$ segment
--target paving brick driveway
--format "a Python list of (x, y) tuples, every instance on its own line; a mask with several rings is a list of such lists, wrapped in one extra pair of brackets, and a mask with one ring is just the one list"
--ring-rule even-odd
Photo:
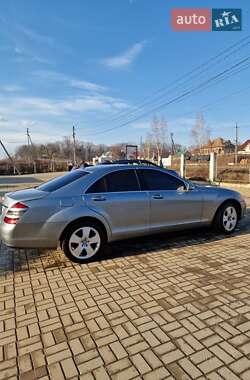
[(180, 380), (193, 379), (230, 380), (239, 379), (250, 380), (250, 214), (232, 237), (216, 236), (203, 230), (138, 239), (114, 244), (107, 254), (106, 260), (82, 266), (69, 262), (60, 251), (13, 250), (0, 246), (0, 379), (82, 379), (87, 380), (126, 379), (175, 379)]

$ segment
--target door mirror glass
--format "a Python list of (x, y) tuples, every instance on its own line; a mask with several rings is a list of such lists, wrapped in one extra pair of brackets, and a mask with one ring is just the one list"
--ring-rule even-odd
[(194, 184), (190, 182), (187, 182), (185, 183), (186, 191), (190, 191), (195, 189), (195, 185)]
[(186, 186), (182, 185), (183, 186), (179, 186), (177, 189), (177, 191), (182, 192), (184, 191), (188, 191), (188, 186)]

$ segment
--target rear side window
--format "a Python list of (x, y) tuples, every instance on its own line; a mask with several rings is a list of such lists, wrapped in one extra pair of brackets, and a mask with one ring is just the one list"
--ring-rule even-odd
[(54, 179), (39, 186), (38, 189), (42, 191), (48, 192), (52, 192), (57, 190), (71, 183), (80, 178), (85, 176), (86, 175), (90, 173), (86, 172), (85, 172), (81, 170), (76, 170), (70, 172), (65, 175)]
[(93, 193), (114, 192), (119, 192), (138, 191), (140, 190), (138, 180), (134, 170), (121, 170), (110, 173), (96, 181), (95, 183), (90, 186), (86, 193)]
[(90, 186), (86, 192), (87, 193), (101, 193), (106, 192), (106, 183), (104, 177), (98, 180), (93, 184)]
[(134, 170), (123, 170), (114, 172), (107, 174), (105, 178), (107, 186), (107, 191), (110, 192), (123, 192), (134, 191), (138, 191), (140, 190), (138, 181)]
[(143, 170), (138, 170), (138, 174), (141, 182), (142, 190), (176, 190), (179, 188), (184, 186), (184, 184), (181, 180), (170, 175), (156, 170), (145, 170), (141, 169)]
[(138, 191), (140, 190), (138, 180), (134, 170), (123, 170), (119, 171), (113, 172), (105, 176), (107, 187), (107, 191), (110, 192), (121, 192), (134, 191)]

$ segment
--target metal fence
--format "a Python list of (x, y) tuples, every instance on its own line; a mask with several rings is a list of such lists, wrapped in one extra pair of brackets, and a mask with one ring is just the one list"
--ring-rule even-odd
[[(216, 171), (215, 180), (220, 182), (245, 183), (250, 183), (250, 157), (243, 156), (239, 155), (237, 164), (235, 164), (235, 156), (232, 154), (227, 154), (223, 155), (216, 155)], [(198, 180), (209, 181), (209, 172), (210, 160), (209, 156), (194, 156), (185, 158), (184, 172), (184, 176), (189, 179), (194, 180)], [(171, 168), (175, 170), (180, 174), (180, 169), (181, 161), (180, 157), (173, 156), (171, 162)]]
[[(30, 174), (37, 173), (54, 172), (63, 171), (67, 170), (68, 165), (67, 164), (67, 160), (55, 160), (44, 159), (40, 160), (36, 160), (32, 162), (28, 163), (29, 162), (18, 160), (20, 161), (15, 161), (15, 165), (22, 175), (23, 174)], [(4, 160), (0, 162), (0, 175), (10, 175), (14, 174), (14, 171), (13, 166), (11, 162), (6, 160)]]

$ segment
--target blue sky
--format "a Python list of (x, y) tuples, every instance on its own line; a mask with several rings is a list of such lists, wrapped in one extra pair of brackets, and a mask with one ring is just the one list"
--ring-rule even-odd
[[(71, 2), (64, 0), (44, 1), (22, 0), (9, 0), (0, 2), (0, 55), (1, 60), (0, 81), (0, 122), (1, 138), (12, 153), (18, 143), (26, 143), (25, 132), (29, 127), (34, 144), (61, 139), (71, 134), (72, 124), (76, 126), (77, 139), (109, 144), (122, 141), (138, 142), (147, 135), (154, 112), (137, 120), (130, 120), (137, 104), (160, 88), (167, 87), (162, 100), (168, 101), (182, 93), (182, 85), (173, 92), (167, 92), (169, 84), (215, 55), (219, 56), (223, 50), (247, 36), (250, 31), (250, 5), (248, 0), (192, 1), (134, 0), (75, 0)], [(206, 122), (212, 131), (212, 137), (220, 136), (233, 139), (235, 121), (240, 125), (240, 140), (250, 138), (250, 69), (247, 69), (187, 98), (185, 101), (171, 104), (155, 113), (160, 117), (166, 117), (169, 133), (173, 131), (176, 142), (187, 145), (191, 143), (190, 130), (194, 122), (196, 113), (203, 111)], [(243, 18), (243, 30), (239, 32), (172, 32), (170, 21), (170, 12), (173, 7), (242, 8)], [(199, 77), (190, 82), (189, 86), (195, 86), (249, 55), (250, 44), (217, 63), (212, 65)], [(124, 127), (104, 132), (125, 123)], [(150, 111), (149, 103), (143, 110)]]

